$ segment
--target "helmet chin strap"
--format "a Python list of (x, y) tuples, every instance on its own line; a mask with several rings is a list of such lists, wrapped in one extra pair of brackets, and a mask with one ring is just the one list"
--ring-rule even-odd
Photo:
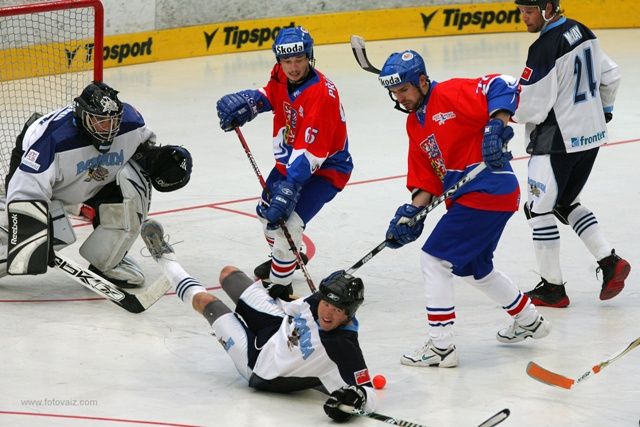
[(548, 25), (557, 15), (557, 14), (555, 11), (553, 14), (550, 18), (546, 18), (546, 10), (541, 10), (541, 14), (544, 21), (544, 23), (541, 29), (541, 31), (545, 29)]

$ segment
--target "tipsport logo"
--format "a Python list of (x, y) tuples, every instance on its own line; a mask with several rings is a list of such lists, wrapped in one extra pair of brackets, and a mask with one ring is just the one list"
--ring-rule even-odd
[(494, 11), (493, 10), (469, 12), (464, 12), (459, 8), (443, 8), (435, 11), (428, 15), (420, 13), (423, 23), (424, 31), (427, 32), (429, 27), (436, 16), (441, 20), (442, 27), (453, 27), (460, 31), (469, 26), (478, 26), (481, 30), (491, 24), (512, 24), (521, 22), (519, 9), (515, 9)]
[[(245, 28), (235, 25), (222, 27), (222, 37), (224, 37), (222, 44), (225, 46), (233, 46), (237, 49), (241, 49), (244, 45), (251, 44), (255, 47), (260, 47), (265, 44), (270, 44), (275, 38), (278, 32), (283, 28), (289, 28), (297, 26), (292, 20), (288, 25), (268, 27), (253, 27)], [(211, 47), (220, 28), (217, 28), (210, 32), (204, 32), (205, 43), (207, 51)]]

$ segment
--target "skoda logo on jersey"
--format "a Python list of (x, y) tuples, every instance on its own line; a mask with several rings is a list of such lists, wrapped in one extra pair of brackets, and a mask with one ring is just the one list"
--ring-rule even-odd
[(391, 75), (385, 76), (381, 76), (380, 75), (379, 80), (382, 86), (386, 88), (397, 85), (401, 83), (401, 79), (398, 73), (396, 73)]
[(275, 50), (277, 56), (284, 55), (290, 55), (298, 53), (304, 53), (304, 46), (303, 42), (294, 42), (296, 43), (291, 43), (276, 45)]

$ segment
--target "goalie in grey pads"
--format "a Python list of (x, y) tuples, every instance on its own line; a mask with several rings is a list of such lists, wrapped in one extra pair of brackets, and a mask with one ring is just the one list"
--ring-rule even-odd
[(177, 296), (208, 320), (216, 337), (233, 362), (237, 370), (253, 389), (275, 392), (289, 392), (315, 388), (330, 395), (323, 407), (328, 416), (337, 421), (347, 421), (354, 414), (344, 411), (344, 406), (368, 412), (374, 410), (376, 397), (358, 341), (358, 322), (354, 316), (364, 298), (364, 288), (362, 280), (338, 270), (323, 280), (318, 291), (307, 297), (288, 302), (270, 297), (260, 280), (253, 280), (233, 266), (225, 266), (220, 273), (220, 282), (224, 290), (236, 305), (234, 311), (212, 295), (180, 266), (172, 247), (164, 240), (162, 226), (154, 220), (147, 220), (142, 226), (141, 235), (152, 256), (162, 268), (165, 275), (175, 287)]
[(115, 90), (104, 83), (94, 82), (87, 86), (71, 105), (42, 115), (34, 112), (17, 138), (6, 180), (6, 199), (0, 200), (0, 220), (0, 276), (42, 274), (55, 263), (54, 251), (76, 242), (76, 237), (64, 207), (85, 203), (95, 209), (94, 230), (80, 247), (80, 254), (91, 263), (90, 269), (120, 287), (136, 287), (144, 284), (144, 275), (134, 259), (126, 255), (136, 238), (149, 209), (152, 187), (159, 191), (174, 191), (186, 185), (190, 177), (192, 166), (191, 156), (185, 148), (177, 146), (156, 146), (154, 133), (148, 128), (139, 112), (130, 105), (120, 101)]

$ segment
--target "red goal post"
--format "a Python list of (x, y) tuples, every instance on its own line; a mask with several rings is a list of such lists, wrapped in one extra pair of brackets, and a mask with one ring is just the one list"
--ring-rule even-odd
[(18, 135), (33, 112), (44, 114), (70, 104), (91, 80), (102, 81), (103, 64), (104, 10), (100, 0), (43, 0), (39, 2), (0, 7), (0, 127), (0, 194), (5, 194), (5, 177), (9, 169), (11, 153)]

